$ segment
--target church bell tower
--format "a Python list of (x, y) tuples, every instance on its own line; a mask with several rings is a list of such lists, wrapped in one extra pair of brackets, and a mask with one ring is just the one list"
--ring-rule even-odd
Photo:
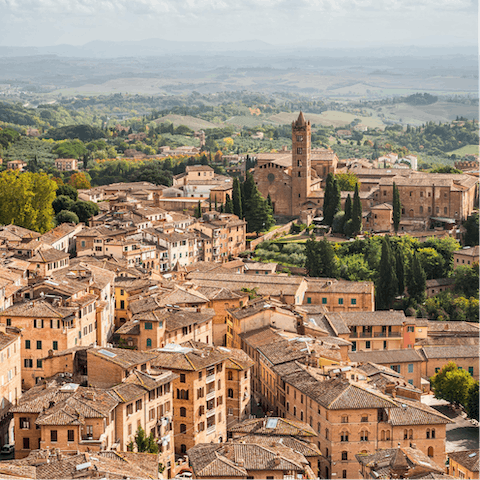
[(291, 211), (291, 215), (299, 215), (302, 206), (306, 201), (311, 189), (311, 125), (310, 121), (306, 122), (304, 115), (301, 111), (297, 120), (292, 123), (292, 166), (291, 181), (292, 188)]

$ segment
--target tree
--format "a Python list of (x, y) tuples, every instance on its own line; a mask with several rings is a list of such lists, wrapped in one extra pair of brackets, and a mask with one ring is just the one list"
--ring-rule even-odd
[(57, 186), (56, 182), (43, 173), (35, 173), (27, 172), (23, 173), (16, 171), (8, 170), (0, 173), (0, 224), (13, 224), (42, 233), (50, 230), (53, 226), (53, 221), (54, 211), (52, 207), (52, 203), (55, 198), (55, 193)]
[(345, 203), (345, 222), (346, 222), (352, 218), (352, 200), (350, 194), (348, 194)]
[(316, 241), (313, 235), (311, 239), (307, 240), (305, 250), (306, 259), (305, 263), (305, 267), (309, 276), (314, 277), (325, 277), (336, 278), (338, 274), (338, 266), (334, 251), (332, 246), (325, 237), (320, 241)]
[(137, 431), (135, 435), (135, 443), (137, 447), (137, 451), (139, 452), (158, 453), (158, 446), (156, 442), (152, 431), (149, 436), (146, 436), (145, 430), (140, 426), (138, 426)]
[(60, 185), (58, 188), (56, 193), (57, 197), (62, 195), (70, 197), (73, 201), (77, 201), (78, 199), (78, 194), (77, 189), (70, 185)]
[(90, 189), (91, 185), (89, 180), (83, 172), (79, 172), (75, 173), (70, 177), (69, 184), (78, 190), (79, 189)]
[(79, 219), (77, 215), (73, 212), (68, 210), (63, 210), (58, 213), (55, 217), (56, 222), (58, 225), (64, 223), (72, 223), (77, 224), (79, 223)]
[(273, 213), (274, 211), (273, 204), (271, 198), (270, 193), (268, 193), (267, 198), (267, 202), (270, 207), (272, 210)]
[(93, 216), (98, 214), (99, 210), (98, 206), (94, 202), (88, 201), (76, 201), (72, 206), (70, 210), (77, 214), (80, 222), (87, 223), (89, 219)]
[(334, 175), (337, 180), (339, 187), (341, 191), (354, 191), (355, 187), (355, 186), (358, 182), (358, 177), (354, 174), (356, 173), (349, 172), (347, 173), (341, 173)]
[(405, 289), (405, 274), (404, 257), (403, 253), (397, 245), (395, 252), (395, 261), (397, 281), (397, 291), (398, 295), (403, 296)]
[(400, 221), (401, 217), (401, 208), (402, 210), (400, 199), (399, 191), (394, 181), (393, 186), (393, 220), (394, 230), (396, 234), (398, 231)]
[(234, 178), (233, 183), (232, 199), (233, 201), (233, 213), (239, 217), (241, 219), (243, 218), (242, 209), (242, 202), (240, 184), (239, 180), (236, 178)]
[(54, 201), (52, 202), (52, 206), (55, 212), (55, 214), (57, 214), (63, 210), (70, 210), (73, 205), (75, 202), (69, 196), (63, 195), (61, 195), (56, 197)]
[(464, 240), (466, 246), (475, 246), (479, 244), (479, 216), (478, 211), (468, 217), (466, 221), (463, 224), (466, 230)]
[(457, 365), (453, 362), (449, 362), (436, 374), (430, 378), (430, 384), (436, 398), (443, 399), (453, 404), (466, 406), (470, 389), (475, 385), (475, 382), (471, 375), (465, 370), (457, 368)]
[(201, 216), (201, 202), (199, 199), (197, 207), (196, 206), (194, 214), (195, 218), (200, 218)]
[(468, 397), (465, 405), (468, 416), (472, 419), (479, 421), (479, 382), (475, 381), (468, 391)]
[(443, 277), (445, 261), (441, 254), (437, 252), (434, 248), (429, 247), (418, 249), (417, 254), (420, 263), (425, 272), (427, 280), (432, 279), (439, 278)]
[(377, 309), (384, 310), (390, 309), (398, 289), (395, 265), (395, 258), (392, 254), (389, 237), (385, 236), (382, 243), (382, 250), (376, 288), (376, 293)]
[(324, 197), (323, 213), (324, 219), (324, 223), (331, 226), (336, 213), (340, 210), (341, 203), (341, 193), (338, 184), (333, 174), (329, 173), (327, 176)]
[(406, 285), (407, 285), (408, 295), (419, 303), (423, 302), (425, 298), (426, 280), (426, 275), (424, 270), (421, 265), (419, 260), (415, 252), (410, 263), (410, 267), (408, 270)]
[(355, 186), (355, 190), (354, 195), (352, 209), (352, 220), (353, 226), (352, 224), (353, 232), (356, 234), (360, 232), (362, 228), (362, 208), (361, 201), (359, 195), (359, 189), (358, 182)]
[(455, 293), (461, 294), (467, 298), (472, 297), (478, 297), (479, 287), (479, 267), (478, 263), (475, 263), (471, 266), (466, 266), (462, 265), (458, 267), (454, 270), (454, 277)]
[(225, 213), (228, 213), (233, 214), (234, 212), (234, 207), (232, 199), (231, 199), (229, 194), (226, 194), (226, 200), (224, 209)]
[[(255, 182), (253, 176), (250, 172), (247, 172), (245, 181), (243, 184), (243, 190), (242, 194), (244, 201), (245, 205), (245, 207), (248, 202), (253, 194), (254, 190), (256, 187)], [(245, 208), (244, 211), (245, 213)]]
[(245, 217), (247, 224), (247, 232), (259, 232), (269, 230), (275, 223), (272, 211), (266, 200), (261, 195), (256, 186), (255, 186), (246, 206)]

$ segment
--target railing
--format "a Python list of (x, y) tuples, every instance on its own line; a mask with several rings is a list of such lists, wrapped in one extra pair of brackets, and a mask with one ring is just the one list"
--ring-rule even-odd
[(399, 332), (389, 332), (388, 337), (400, 338), (401, 337), (401, 333)]
[(372, 332), (360, 332), (360, 337), (363, 338), (371, 338), (372, 336)]
[(207, 384), (215, 381), (215, 374), (212, 374), (206, 377), (206, 382)]
[(207, 402), (208, 401), (212, 399), (215, 398), (215, 390), (210, 391), (212, 392), (207, 393), (206, 398)]
[(207, 419), (208, 418), (214, 415), (216, 411), (215, 408), (211, 408), (213, 409), (207, 410), (206, 415)]
[(374, 335), (376, 337), (387, 337), (387, 336), (386, 332), (375, 332)]
[(350, 337), (353, 338), (358, 338), (358, 332), (350, 332)]
[(213, 425), (209, 427), (206, 430), (206, 434), (209, 435), (215, 432), (216, 428), (216, 425)]

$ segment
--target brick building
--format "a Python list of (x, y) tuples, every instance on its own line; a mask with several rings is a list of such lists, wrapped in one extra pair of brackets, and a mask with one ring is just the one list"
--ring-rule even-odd
[(257, 154), (257, 165), (254, 172), (254, 180), (260, 192), (266, 199), (269, 194), (272, 201), (274, 213), (278, 215), (293, 216), (298, 216), (301, 210), (306, 208), (312, 201), (316, 204), (315, 194), (319, 192), (321, 187), (321, 182), (330, 172), (335, 174), (338, 158), (332, 150), (311, 150), (311, 126), (310, 121), (306, 121), (301, 111), (297, 120), (292, 123), (292, 151), (273, 154)]

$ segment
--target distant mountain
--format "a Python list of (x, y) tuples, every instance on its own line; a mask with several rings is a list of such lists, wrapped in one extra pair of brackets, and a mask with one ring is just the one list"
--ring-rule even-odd
[(478, 50), (477, 46), (464, 44), (455, 37), (449, 38), (450, 43), (445, 44), (445, 39), (436, 43), (434, 38), (428, 38), (422, 45), (385, 45), (373, 44), (369, 46), (357, 47), (346, 41), (325, 41), (317, 40), (300, 42), (296, 44), (280, 45), (274, 45), (258, 40), (249, 40), (233, 42), (209, 42), (175, 41), (154, 38), (140, 41), (93, 41), (80, 46), (76, 46), (64, 44), (44, 47), (13, 47), (5, 46), (0, 49), (0, 57), (11, 57), (41, 55), (57, 55), (63, 57), (103, 58), (135, 57), (179, 55), (191, 54), (196, 55), (205, 55), (228, 54), (232, 56), (247, 54), (254, 56), (268, 56), (295, 55), (301, 57), (307, 57), (313, 55), (342, 57), (359, 56), (373, 57), (447, 55), (477, 55)]

